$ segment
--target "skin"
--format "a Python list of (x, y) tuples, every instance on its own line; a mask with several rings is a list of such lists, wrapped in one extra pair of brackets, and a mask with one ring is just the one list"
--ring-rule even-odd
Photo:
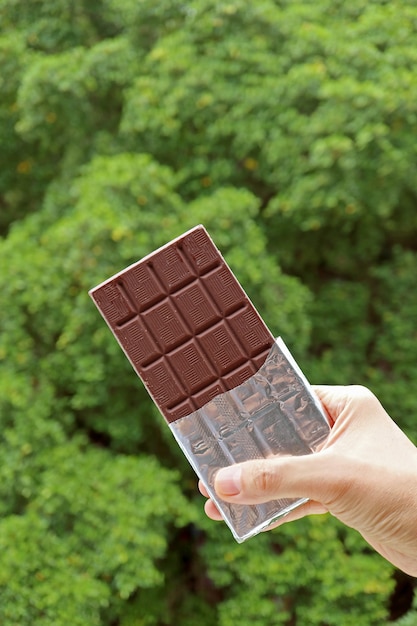
[[(357, 530), (371, 546), (385, 558), (404, 572), (417, 577), (417, 449), (388, 415), (376, 397), (363, 386), (316, 386), (315, 390), (330, 418), (330, 422), (334, 424), (325, 446), (316, 454), (294, 457), (276, 457), (242, 463), (218, 471), (214, 486), (219, 498), (232, 503), (256, 504), (279, 498), (309, 498), (308, 502), (294, 510), (274, 524), (271, 528), (313, 514), (330, 513), (347, 525)], [(213, 503), (209, 498), (205, 505), (206, 514), (213, 520), (223, 519)], [(202, 495), (209, 497), (201, 482), (199, 486)]]

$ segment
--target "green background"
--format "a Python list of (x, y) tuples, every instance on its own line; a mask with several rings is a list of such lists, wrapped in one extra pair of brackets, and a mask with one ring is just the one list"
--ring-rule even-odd
[(417, 612), (412, 609), (414, 582), (377, 556), (358, 535), (326, 516), (303, 520), (237, 545), (226, 528), (205, 518), (195, 478), (141, 384), (87, 295), (88, 289), (198, 223), (204, 223), (274, 334), (282, 336), (312, 383), (368, 385), (407, 434), (417, 443), (417, 6), (415, 1), (265, 0), (0, 0), (0, 623), (7, 626), (378, 626), (394, 620), (403, 626), (416, 624)]

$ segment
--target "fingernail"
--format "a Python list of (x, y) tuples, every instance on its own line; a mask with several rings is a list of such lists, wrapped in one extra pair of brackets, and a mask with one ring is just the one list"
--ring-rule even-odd
[(218, 471), (215, 480), (215, 487), (217, 492), (221, 494), (229, 496), (238, 495), (241, 490), (241, 468), (232, 466), (230, 467), (224, 468)]

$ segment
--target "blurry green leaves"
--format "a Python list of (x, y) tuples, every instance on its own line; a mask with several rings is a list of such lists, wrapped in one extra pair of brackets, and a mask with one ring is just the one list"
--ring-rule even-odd
[[(9, 223), (34, 210), (39, 204), (49, 182), (61, 171), (66, 183), (81, 163), (85, 161), (97, 145), (112, 150), (114, 141), (111, 136), (119, 122), (123, 88), (138, 71), (139, 52), (131, 47), (124, 36), (83, 42), (82, 37), (76, 46), (64, 46), (50, 54), (32, 47), (28, 23), (38, 28), (43, 19), (31, 21), (29, 15), (25, 16), (30, 7), (4, 1), (0, 7), (5, 16), (0, 28), (0, 58), (2, 68), (2, 102), (0, 106), (0, 139), (2, 147), (0, 162), (0, 201), (1, 205), (0, 232), (6, 232)], [(91, 18), (94, 22), (96, 15), (88, 10), (78, 12), (73, 4), (73, 20), (78, 23)], [(16, 10), (21, 20), (19, 30), (14, 17), (8, 26), (7, 16)], [(60, 24), (64, 24), (62, 9), (54, 5)], [(37, 2), (32, 4), (48, 12), (48, 3)]]
[(417, 367), (417, 330), (415, 322), (417, 318), (417, 302), (415, 296), (417, 259), (415, 252), (395, 248), (392, 261), (388, 264), (382, 264), (373, 270), (373, 275), (380, 280), (379, 296), (375, 306), (376, 310), (382, 319), (382, 328), (376, 344), (377, 355), (386, 362), (396, 363), (393, 368), (399, 377), (405, 377), (411, 373), (410, 368)]
[(83, 557), (73, 554), (69, 546), (51, 531), (46, 521), (34, 514), (26, 516), (10, 516), (0, 521), (0, 593), (2, 600), (0, 611), (2, 622), (11, 626), (30, 626), (34, 623), (44, 626), (52, 626), (69, 623), (81, 626), (87, 623), (96, 626), (101, 624), (100, 611), (108, 606), (109, 588), (105, 583), (91, 577)]
[(139, 589), (163, 585), (163, 575), (154, 562), (163, 557), (167, 548), (165, 536), (167, 525), (188, 523), (193, 513), (183, 500), (172, 473), (162, 468), (151, 458), (116, 457), (103, 450), (91, 448), (85, 452), (74, 441), (52, 449), (39, 456), (43, 466), (39, 471), (37, 490), (33, 495), (25, 516), (9, 516), (0, 523), (0, 594), (1, 598), (0, 619), (11, 626), (36, 624), (52, 626), (58, 624), (100, 624), (100, 610), (106, 609), (107, 614)]
[[(152, 152), (160, 160), (181, 169), (184, 190), (195, 196), (212, 186), (222, 185), (226, 181), (241, 181), (257, 168), (256, 160), (245, 161), (251, 154), (254, 133), (248, 131), (245, 124), (251, 124), (246, 114), (254, 106), (251, 99), (260, 104), (260, 95), (256, 88), (259, 83), (259, 71), (263, 80), (277, 63), (266, 46), (265, 35), (261, 32), (262, 22), (254, 21), (252, 38), (242, 40), (237, 24), (248, 22), (254, 9), (243, 9), (240, 3), (223, 6), (214, 3), (210, 10), (209, 3), (190, 3), (184, 28), (160, 37), (144, 62), (144, 71), (128, 91), (126, 105), (121, 128), (131, 146), (139, 144)], [(258, 130), (255, 140), (258, 144), (265, 136), (265, 129)]]
[(374, 340), (375, 331), (371, 321), (371, 295), (368, 288), (363, 284), (340, 280), (332, 280), (319, 287), (311, 308), (312, 324), (315, 330), (312, 340), (313, 348), (319, 358), (314, 359), (313, 369), (310, 375), (315, 380), (326, 380), (328, 384), (347, 384), (357, 381), (366, 376), (369, 356), (369, 347)]
[[(181, 29), (161, 34), (144, 62), (144, 70), (128, 90), (121, 128), (130, 148), (140, 146), (182, 173), (182, 192), (193, 197), (225, 183), (249, 187), (267, 206), (266, 214), (278, 235), (278, 243), (285, 249), (289, 236), (294, 246), (291, 261), (304, 260), (305, 254), (297, 243), (299, 230), (314, 234), (316, 260), (332, 266), (331, 258), (342, 245), (347, 249), (354, 241), (358, 248), (360, 262), (370, 262), (380, 254), (384, 243), (377, 220), (385, 219), (387, 227), (415, 175), (416, 148), (413, 139), (417, 117), (416, 81), (414, 77), (415, 47), (404, 43), (404, 25), (401, 15), (389, 22), (393, 9), (356, 3), (357, 18), (351, 23), (353, 9), (326, 3), (319, 8), (311, 4), (285, 12), (270, 3), (248, 9), (238, 2), (222, 6), (195, 2), (190, 4)], [(409, 26), (415, 18), (415, 9), (406, 6), (406, 30), (408, 38), (416, 36)], [(374, 32), (386, 8), (387, 23), (377, 38)], [(386, 60), (397, 54), (401, 56), (401, 67)], [(320, 233), (324, 227), (333, 229), (331, 241)], [(250, 31), (250, 37), (240, 38), (239, 28)], [(263, 23), (266, 15), (274, 36)], [(351, 271), (351, 267), (341, 264), (340, 271)]]
[[(241, 545), (232, 545), (217, 532), (215, 544), (211, 543), (204, 547), (210, 574), (215, 582), (223, 588), (226, 597), (219, 608), (219, 626), (229, 626), (243, 620), (258, 626), (298, 623), (317, 626), (345, 624), (351, 626), (361, 623), (377, 626), (383, 622), (386, 612), (383, 604), (385, 596), (392, 588), (390, 567), (380, 558), (370, 559), (363, 555), (363, 540), (357, 534), (348, 532), (337, 521), (322, 517), (314, 517), (257, 537), (256, 544), (251, 541)], [(331, 562), (331, 575), (328, 567)]]
[(18, 133), (28, 141), (38, 141), (45, 150), (60, 155), (73, 148), (74, 140), (81, 142), (79, 149), (91, 150), (90, 138), (93, 132), (117, 129), (119, 111), (121, 104), (121, 89), (130, 81), (137, 70), (137, 55), (124, 37), (101, 41), (91, 48), (77, 47), (63, 53), (41, 57), (33, 62), (23, 78), (18, 95), (18, 105), (20, 112), (20, 118), (16, 127)]
[[(18, 218), (32, 208), (38, 191), (39, 183), (33, 171), (35, 160), (33, 150), (23, 144), (16, 134), (14, 128), (18, 118), (17, 93), (22, 77), (29, 62), (29, 56), (26, 52), (23, 38), (17, 34), (2, 34), (0, 29), (0, 64), (1, 68), (0, 85), (1, 96), (0, 109), (0, 236), (5, 231), (11, 221)], [(24, 182), (26, 189), (21, 189)], [(26, 203), (22, 202), (25, 197)]]
[[(316, 59), (314, 63), (296, 66), (297, 78), (294, 82), (301, 94), (309, 93), (308, 83), (303, 78), (302, 68), (320, 71), (322, 75), (314, 93), (315, 104), (304, 121), (301, 116), (293, 117), (300, 137), (296, 169), (292, 171), (293, 181), (276, 196), (267, 209), (267, 214), (279, 223), (283, 221), (291, 229), (296, 226), (293, 236), (296, 249), (302, 258), (304, 254), (297, 246), (297, 230), (318, 231), (325, 225), (326, 235), (313, 237), (327, 266), (334, 266), (334, 256), (345, 246), (356, 245), (357, 261), (369, 263), (381, 253), (384, 243), (381, 233), (387, 230), (406, 189), (415, 177), (415, 143), (412, 139), (416, 124), (415, 91), (417, 86), (412, 68), (415, 62), (415, 45), (403, 46), (402, 32), (403, 26), (402, 17), (386, 21), (378, 43), (370, 34), (375, 32), (374, 16), (378, 22), (378, 10), (370, 7), (341, 37), (337, 36), (338, 28), (344, 29), (344, 20), (337, 22), (322, 40), (323, 47), (315, 46)], [(401, 58), (401, 69), (386, 61), (398, 53)], [(352, 271), (353, 263), (349, 269), (340, 265), (340, 270)], [(333, 226), (334, 230), (329, 238), (329, 226)], [(288, 235), (285, 225), (283, 232)]]
[(0, 0), (0, 24), (2, 29), (6, 31), (19, 32), (24, 36), (29, 48), (52, 54), (73, 47), (85, 44), (92, 45), (103, 37), (113, 35), (118, 31), (113, 24), (115, 14), (105, 0), (73, 0), (69, 3), (65, 0), (57, 0), (51, 4), (48, 0)]
[(417, 335), (415, 322), (417, 318), (416, 273), (417, 259), (416, 252), (395, 247), (393, 251), (393, 259), (374, 268), (372, 274), (379, 284), (378, 292), (375, 298), (375, 311), (380, 320), (380, 329), (375, 339), (371, 356), (372, 369), (369, 373), (369, 378), (377, 393), (384, 394), (385, 404), (390, 413), (407, 432), (414, 442), (417, 442), (417, 430), (415, 416), (416, 400), (412, 391), (417, 374)]

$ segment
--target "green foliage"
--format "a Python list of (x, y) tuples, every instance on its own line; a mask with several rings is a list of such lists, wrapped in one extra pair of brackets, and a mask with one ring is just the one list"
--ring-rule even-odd
[(43, 182), (39, 171), (34, 175), (33, 169), (34, 163), (34, 151), (19, 140), (15, 132), (14, 127), (18, 119), (18, 109), (16, 101), (16, 96), (28, 59), (22, 37), (15, 33), (11, 34), (4, 34), (0, 33), (0, 65), (2, 69), (0, 80), (1, 97), (0, 104), (0, 142), (1, 146), (0, 157), (0, 235), (6, 230), (10, 222), (24, 215), (35, 206)]
[(311, 374), (315, 379), (337, 384), (348, 384), (354, 380), (366, 381), (383, 401), (387, 409), (412, 438), (417, 442), (417, 431), (415, 421), (416, 405), (414, 395), (410, 392), (417, 375), (417, 336), (414, 321), (417, 315), (417, 301), (415, 287), (416, 265), (416, 253), (393, 244), (390, 258), (364, 272), (361, 280), (353, 281), (339, 278), (327, 280), (317, 290), (317, 295), (311, 308), (315, 332), (313, 338), (314, 352), (320, 355), (320, 359), (315, 358), (311, 366)]
[[(75, 623), (101, 624), (100, 613), (103, 608), (108, 614), (120, 612), (121, 600), (125, 601), (138, 590), (162, 586), (165, 578), (155, 563), (167, 552), (165, 529), (174, 520), (181, 525), (192, 518), (174, 480), (173, 473), (163, 469), (153, 458), (136, 458), (111, 455), (106, 451), (71, 442), (38, 453), (27, 444), (23, 454), (36, 456), (36, 485), (23, 494), (28, 501), (24, 515), (8, 515), (0, 525), (0, 594), (2, 601), (0, 608), (1, 622), (9, 625)], [(27, 463), (20, 473), (34, 474), (34, 467)]]
[(43, 626), (57, 624), (73, 623), (79, 625), (87, 623), (94, 625), (100, 623), (100, 610), (107, 606), (109, 594), (107, 585), (93, 578), (85, 568), (85, 563), (77, 554), (73, 555), (64, 542), (51, 532), (47, 525), (38, 515), (27, 515), (23, 517), (11, 516), (0, 522), (0, 543), (1, 547), (0, 572), (0, 590), (2, 601), (0, 612), (3, 623), (13, 626), (37, 623)]
[[(384, 599), (393, 586), (390, 566), (379, 558), (371, 559), (363, 554), (363, 543), (360, 537), (345, 530), (337, 521), (324, 518), (313, 518), (255, 538), (256, 545), (250, 541), (242, 545), (232, 545), (217, 534), (215, 545), (211, 542), (204, 547), (210, 574), (215, 582), (225, 590), (225, 599), (219, 610), (219, 625), (226, 626), (241, 622), (258, 626), (271, 626), (294, 623), (318, 625), (361, 624), (380, 625), (386, 616)], [(331, 575), (328, 567), (331, 562)]]
[[(417, 441), (415, 380), (417, 376), (416, 203), (416, 109), (417, 9), (413, 1), (298, 2), (275, 0), (217, 2), (213, 0), (96, 0), (92, 1), (0, 0), (0, 301), (0, 622), (6, 626), (84, 624), (131, 626), (256, 625), (370, 626), (386, 623), (393, 571), (354, 533), (327, 518), (302, 521), (236, 546), (228, 530), (205, 519), (195, 489), (195, 477), (89, 298), (88, 289), (197, 223), (204, 223), (274, 333), (282, 335), (313, 382), (369, 384), (401, 426)], [(403, 624), (416, 618), (412, 609)]]

